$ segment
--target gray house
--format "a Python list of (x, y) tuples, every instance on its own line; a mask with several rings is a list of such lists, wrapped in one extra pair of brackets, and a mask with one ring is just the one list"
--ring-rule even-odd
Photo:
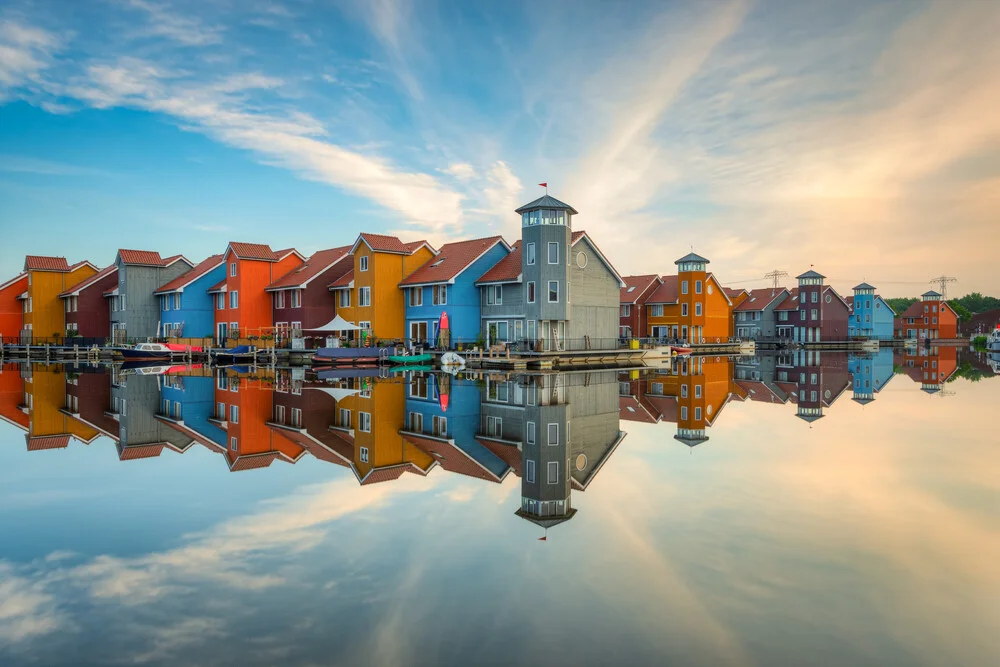
[(488, 344), (523, 340), (536, 350), (545, 351), (573, 349), (611, 349), (617, 347), (619, 316), (619, 290), (624, 284), (620, 276), (586, 232), (573, 232), (571, 224), (575, 209), (551, 196), (546, 195), (515, 210), (522, 218), (522, 238), (511, 253), (484, 274), (476, 283), (481, 288), (482, 332)]
[(777, 338), (777, 316), (775, 311), (789, 295), (788, 289), (782, 288), (752, 289), (748, 294), (748, 298), (732, 310), (735, 323), (735, 331), (738, 338), (750, 340), (771, 340)]
[[(117, 449), (120, 460), (129, 460), (159, 456), (164, 447), (183, 453), (193, 442), (191, 438), (180, 433), (159, 419), (158, 415), (169, 415), (174, 406), (162, 406), (159, 382), (156, 377), (139, 375), (125, 376), (114, 374), (112, 378), (111, 395), (111, 404), (106, 414), (119, 422)], [(181, 378), (172, 378), (177, 382)]]
[(112, 338), (119, 342), (129, 338), (148, 338), (161, 335), (160, 298), (153, 293), (161, 286), (193, 268), (193, 263), (180, 255), (163, 259), (158, 252), (151, 251), (119, 249), (114, 264), (117, 268), (118, 286), (104, 294), (109, 303)]
[(549, 375), (521, 375), (498, 381), (488, 379), (481, 404), (481, 422), (477, 440), (510, 465), (521, 478), (521, 505), (515, 514), (546, 529), (570, 519), (577, 513), (571, 502), (572, 490), (585, 491), (625, 436), (620, 429), (617, 374), (614, 370), (582, 373)]

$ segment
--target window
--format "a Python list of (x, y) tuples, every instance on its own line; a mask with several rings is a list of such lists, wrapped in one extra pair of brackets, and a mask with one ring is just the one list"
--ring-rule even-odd
[(688, 396), (688, 385), (684, 384), (682, 384), (680, 388), (681, 390), (680, 394), (682, 399), (683, 398), (687, 398)]
[(423, 287), (412, 287), (408, 289), (409, 302), (409, 306), (413, 307), (422, 306)]
[[(161, 311), (168, 311), (170, 308), (170, 295), (161, 296)], [(66, 312), (70, 312), (70, 304), (67, 299), (66, 308)]]
[(423, 414), (416, 412), (410, 412), (408, 416), (409, 430), (413, 432), (423, 432)]
[(285, 414), (286, 410), (285, 406), (281, 405), (275, 405), (275, 421), (280, 424), (285, 424)]
[(688, 416), (688, 410), (687, 406), (682, 406), (680, 412), (680, 419), (683, 420), (687, 420)]
[(226, 304), (225, 298), (225, 294), (220, 292), (216, 296), (216, 310), (225, 310)]
[(284, 291), (279, 291), (274, 294), (274, 307), (277, 309), (281, 309), (285, 308), (285, 295)]
[(173, 310), (181, 310), (181, 299), (182, 295), (178, 292), (173, 295)]
[(701, 280), (697, 280), (696, 282), (695, 280), (695, 293), (697, 294), (701, 294), (702, 292), (702, 287), (703, 285)]
[(686, 280), (681, 282), (681, 293), (684, 294), (688, 294), (689, 290), (688, 283)]
[(702, 411), (701, 407), (695, 407), (694, 410), (694, 419), (697, 421), (701, 420), (702, 416)]
[(338, 426), (342, 428), (351, 428), (351, 411), (348, 409), (340, 408), (338, 412)]
[(558, 467), (559, 465), (557, 461), (552, 461), (547, 463), (547, 484), (558, 484), (559, 480), (559, 476)]
[(695, 385), (694, 388), (694, 394), (695, 398), (701, 398), (702, 396), (702, 386), (700, 385)]
[(503, 429), (503, 425), (502, 418), (491, 416), (487, 416), (487, 435), (494, 437), (502, 437)]
[(359, 270), (363, 272), (368, 271), (369, 265), (369, 256), (361, 256), (359, 259)]
[(526, 434), (525, 439), (527, 444), (531, 445), (535, 444), (535, 422), (526, 422)]
[(294, 321), (292, 322), (291, 323), (291, 327), (292, 331), (301, 334), (302, 325), (301, 321)]
[(526, 460), (525, 478), (528, 483), (535, 483), (535, 461), (531, 460)]
[(229, 293), (229, 309), (238, 309), (238, 291), (234, 291)]
[(433, 305), (447, 305), (447, 285), (436, 285), (433, 289), (432, 300), (433, 298)]
[(559, 443), (559, 423), (550, 423), (547, 427), (547, 444), (551, 446), (558, 445)]
[(582, 251), (577, 253), (576, 260), (577, 266), (581, 269), (587, 268), (588, 260), (588, 256)]
[(534, 265), (536, 262), (536, 253), (535, 242), (527, 243), (526, 250), (526, 265)]
[(527, 303), (535, 303), (535, 281), (528, 281), (526, 288), (526, 297)]
[(810, 310), (810, 319), (813, 320), (817, 320), (818, 318), (818, 310), (814, 308)]
[(653, 305), (650, 309), (650, 313), (651, 317), (663, 317), (663, 305), (659, 304), (657, 305)]
[(233, 262), (234, 263), (230, 263), (230, 276), (236, 277), (237, 273), (237, 263)]
[(818, 301), (818, 292), (814, 291), (812, 291), (810, 299), (811, 303), (817, 303)]
[(558, 242), (548, 242), (547, 246), (548, 250), (548, 264), (554, 265), (559, 263), (559, 246)]
[(681, 316), (688, 316), (689, 311), (688, 310), (688, 304), (686, 303), (682, 303), (681, 306)]
[(234, 436), (230, 438), (230, 449), (235, 452), (238, 448), (238, 443), (237, 438)]
[(631, 313), (631, 304), (623, 304), (620, 308), (620, 317), (629, 317)]
[(297, 428), (302, 428), (302, 410), (299, 408), (291, 408), (290, 415), (291, 413), (291, 425)]
[(703, 304), (699, 302), (695, 304), (695, 315), (697, 316), (701, 316), (703, 311)]
[(559, 281), (548, 281), (548, 303), (559, 303)]
[[(120, 301), (120, 310), (122, 311), (126, 311), (126, 295), (122, 295), (119, 297)], [(30, 300), (29, 298), (29, 302), (30, 304)]]
[(302, 305), (302, 291), (297, 289), (290, 292), (290, 307), (295, 308), (300, 308)]
[(358, 426), (359, 431), (364, 432), (371, 432), (371, 414), (366, 412), (358, 412), (359, 417)]
[(432, 426), (433, 434), (439, 437), (445, 437), (447, 434), (447, 418), (442, 416), (434, 416), (433, 419)]
[(487, 305), (502, 305), (502, 285), (492, 285), (486, 287), (487, 297)]
[(235, 424), (239, 423), (239, 407), (236, 405), (230, 405), (230, 417), (229, 421)]
[(369, 449), (366, 447), (360, 447), (360, 460), (365, 463), (369, 462)]
[(371, 306), (371, 287), (360, 287), (359, 290), (359, 294), (358, 303), (359, 307), (367, 307)]
[(342, 308), (346, 308), (350, 307), (351, 301), (351, 292), (347, 289), (342, 290), (338, 290), (339, 296), (338, 307)]

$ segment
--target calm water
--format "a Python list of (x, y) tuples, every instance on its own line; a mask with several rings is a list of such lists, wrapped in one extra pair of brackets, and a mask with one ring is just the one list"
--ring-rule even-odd
[(233, 368), (220, 377), (124, 375), (68, 366), (3, 367), (0, 388), (0, 663), (20, 664), (364, 665), (988, 665), (1000, 654), (1000, 444), (989, 422), (1000, 398), (1000, 380), (974, 356), (936, 348), (927, 354), (865, 357), (838, 355), (699, 359), (665, 372), (443, 378), (429, 375), (336, 379)]

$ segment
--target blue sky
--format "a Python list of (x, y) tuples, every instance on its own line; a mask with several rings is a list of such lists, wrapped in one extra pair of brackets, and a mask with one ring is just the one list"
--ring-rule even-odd
[(371, 2), (124, 0), (45, 2), (12, 0), (0, 13), (0, 273), (14, 274), (27, 254), (57, 254), (107, 265), (118, 247), (150, 248), (199, 260), (237, 239), (309, 251), (350, 242), (360, 229), (440, 242), (500, 232), (515, 239), (519, 229), (512, 209), (537, 195), (540, 180), (581, 212), (576, 228), (586, 228), (624, 273), (667, 272), (692, 247), (708, 258), (722, 281), (760, 287), (762, 273), (778, 267), (796, 275), (813, 264), (842, 289), (867, 279), (888, 295), (919, 294), (933, 275), (959, 276), (958, 292), (996, 290), (1000, 277), (992, 246), (975, 240), (995, 233), (1000, 200), (1000, 8), (990, 2), (830, 2), (483, 3), (380, 0)]

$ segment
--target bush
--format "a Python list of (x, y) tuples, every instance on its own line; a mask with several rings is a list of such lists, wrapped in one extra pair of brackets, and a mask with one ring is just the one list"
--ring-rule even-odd
[(972, 346), (978, 348), (985, 348), (987, 340), (987, 336), (983, 335), (976, 335), (972, 340)]

